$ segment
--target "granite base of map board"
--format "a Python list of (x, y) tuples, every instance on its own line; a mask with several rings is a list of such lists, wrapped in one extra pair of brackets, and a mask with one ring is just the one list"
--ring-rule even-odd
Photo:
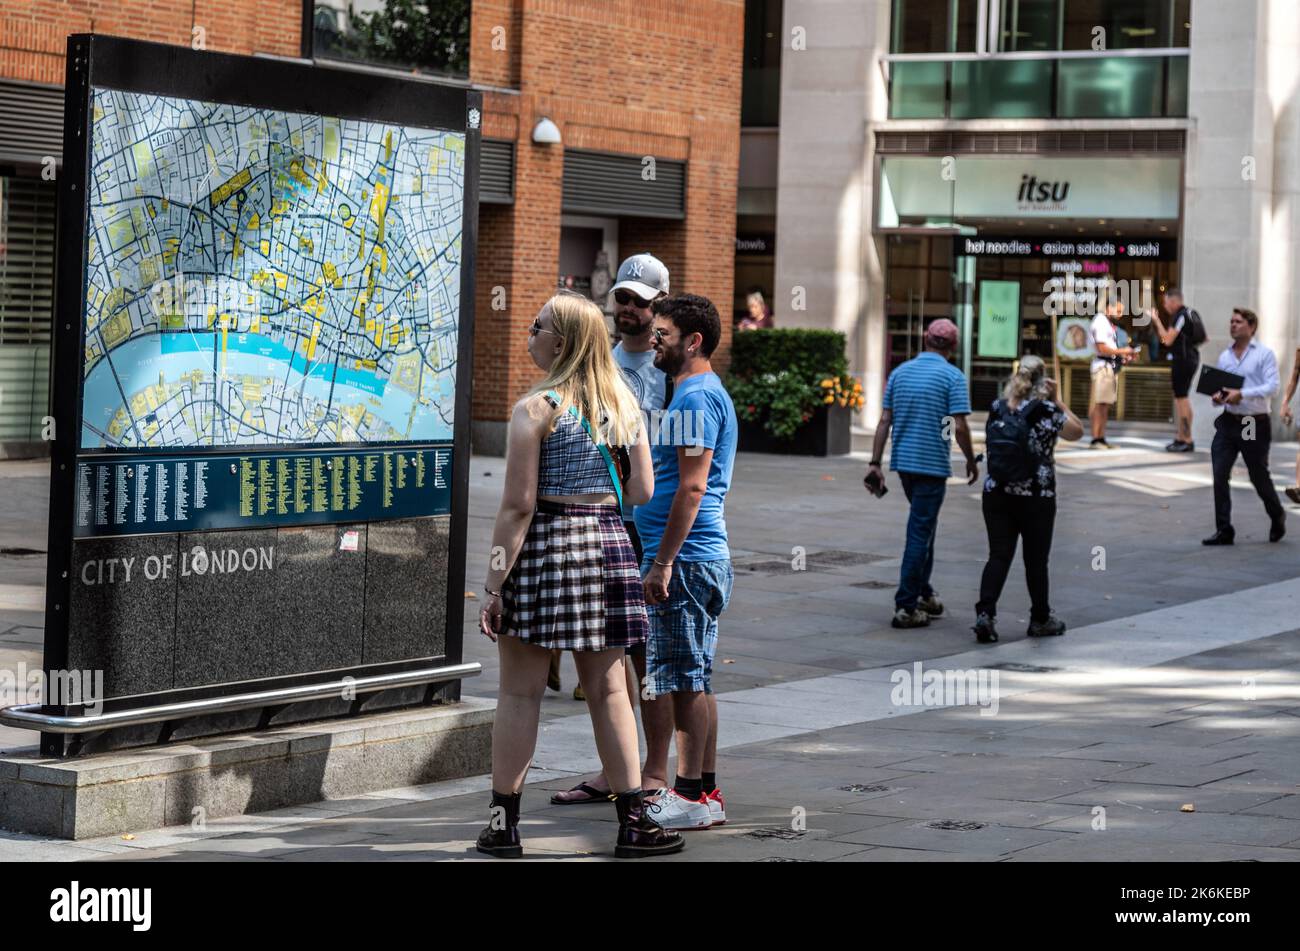
[(220, 683), (245, 682), (319, 670), (334, 670), (445, 654), (450, 519), (449, 515), (391, 521), (233, 531), (80, 539), (73, 546), (68, 667), (75, 670), (102, 671), (105, 699)]
[(270, 729), (251, 733), (64, 760), (41, 757), (35, 748), (0, 756), (0, 829), (74, 840), (192, 823), (198, 815), (207, 820), (487, 773), (491, 767), (491, 734), (495, 703), (482, 700), (466, 700), (452, 704)]

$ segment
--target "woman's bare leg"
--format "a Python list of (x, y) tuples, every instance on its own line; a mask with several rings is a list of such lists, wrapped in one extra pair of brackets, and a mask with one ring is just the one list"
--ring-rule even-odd
[(523, 642), (514, 636), (503, 635), (498, 638), (500, 666), (500, 685), (497, 709), (493, 727), (492, 766), (494, 791), (506, 794), (520, 792), (535, 750), (540, 709), (550, 666), (550, 650)]
[(622, 792), (640, 787), (639, 750), (635, 718), (627, 693), (622, 648), (599, 651), (574, 651), (574, 658), (591, 716), (597, 749), (603, 766), (603, 774), (613, 792)]

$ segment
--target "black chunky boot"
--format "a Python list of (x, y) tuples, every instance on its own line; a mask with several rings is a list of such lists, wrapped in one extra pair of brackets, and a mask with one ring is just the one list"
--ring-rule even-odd
[(619, 858), (634, 858), (675, 853), (683, 849), (685, 842), (680, 833), (665, 830), (657, 823), (644, 815), (644, 792), (638, 789), (616, 794), (615, 803), (619, 826), (615, 855)]
[(500, 858), (520, 858), (523, 854), (517, 827), (519, 819), (521, 794), (502, 794), (493, 790), (489, 825), (479, 834), (476, 845), (477, 851)]

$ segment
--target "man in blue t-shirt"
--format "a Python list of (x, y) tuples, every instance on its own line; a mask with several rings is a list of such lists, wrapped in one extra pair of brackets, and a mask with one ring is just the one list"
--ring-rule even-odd
[(884, 394), (882, 415), (876, 429), (866, 481), (880, 492), (885, 483), (880, 461), (892, 428), (891, 471), (897, 471), (910, 507), (893, 627), (908, 628), (927, 626), (932, 618), (943, 614), (943, 606), (931, 584), (938, 517), (950, 475), (950, 437), (954, 435), (966, 459), (967, 484), (974, 484), (979, 472), (966, 419), (971, 410), (966, 377), (947, 360), (957, 343), (957, 326), (951, 321), (940, 317), (926, 328), (923, 353), (896, 368), (889, 376)]
[[(718, 619), (730, 599), (733, 575), (724, 517), (724, 500), (731, 483), (738, 433), (733, 403), (709, 361), (721, 338), (721, 321), (716, 307), (704, 297), (685, 294), (653, 302), (655, 365), (674, 379), (673, 397), (666, 411), (651, 414), (650, 438), (656, 488), (651, 501), (636, 508), (635, 519), (644, 549), (642, 568), (650, 630), (646, 653), (647, 677), (643, 705), (672, 703), (678, 748), (676, 781), (647, 807), (647, 815), (668, 829), (704, 828), (725, 822), (725, 806), (716, 782), (717, 705), (711, 689), (711, 673), (718, 635)], [(666, 787), (669, 734), (657, 728), (668, 717), (643, 716), (648, 744), (642, 788)]]

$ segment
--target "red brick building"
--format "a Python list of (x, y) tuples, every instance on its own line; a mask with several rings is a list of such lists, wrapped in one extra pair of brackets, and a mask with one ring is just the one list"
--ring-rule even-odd
[[(510, 405), (538, 376), (526, 352), (527, 328), (563, 273), (582, 290), (595, 263), (593, 249), (604, 251), (611, 272), (626, 254), (649, 249), (669, 265), (673, 287), (709, 296), (726, 316), (732, 301), (744, 0), (450, 0), (438, 9), (468, 10), (455, 68), (443, 69), (485, 93), (485, 162), (478, 252), (473, 414), (476, 452), (501, 452)], [(344, 0), (0, 0), (0, 174), (9, 185), (2, 195), (19, 203), (9, 232), (32, 244), (31, 277), (7, 273), (0, 286), (0, 376), (22, 348), (48, 347), (48, 310), (39, 273), (52, 253), (52, 227), (42, 228), (41, 161), (58, 146), (57, 119), (65, 37), (72, 32), (107, 33), (243, 54), (314, 58), (325, 68), (392, 68), (393, 64), (341, 62), (324, 53), (338, 23), (347, 28)], [(556, 126), (562, 142), (535, 142), (534, 131), (544, 117)], [(0, 416), (0, 445), (23, 438), (4, 431), (23, 421)], [(383, 0), (353, 0), (357, 10), (383, 11)], [(724, 320), (723, 360), (730, 337), (729, 320)], [(30, 396), (33, 408), (42, 401), (38, 386)]]

